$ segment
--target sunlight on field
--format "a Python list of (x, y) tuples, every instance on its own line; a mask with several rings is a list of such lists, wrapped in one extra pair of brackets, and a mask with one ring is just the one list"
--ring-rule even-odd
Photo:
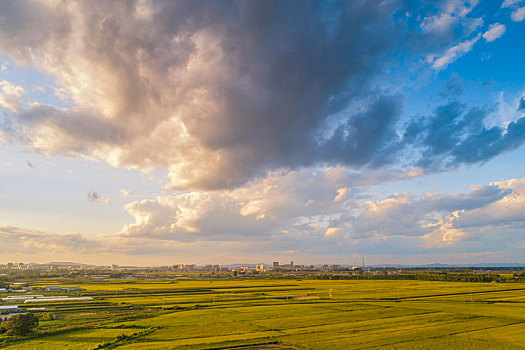
[(47, 311), (60, 315), (60, 320), (42, 322), (42, 327), (49, 335), (7, 346), (6, 349), (92, 349), (101, 344), (112, 344), (110, 348), (129, 349), (205, 349), (247, 345), (276, 343), (294, 346), (301, 349), (359, 349), (375, 347), (413, 349), (429, 348), (438, 349), (509, 349), (522, 347), (525, 328), (525, 285), (516, 283), (508, 284), (405, 281), (259, 280), (190, 281), (92, 282), (60, 284), (84, 288), (82, 294), (93, 296), (94, 300), (82, 303), (57, 303), (47, 305)]

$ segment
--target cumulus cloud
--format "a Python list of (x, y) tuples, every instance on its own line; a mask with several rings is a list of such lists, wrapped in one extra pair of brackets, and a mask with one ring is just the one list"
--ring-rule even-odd
[(471, 227), (509, 226), (513, 226), (517, 228), (522, 228), (525, 223), (525, 178), (520, 179), (514, 179), (503, 181), (492, 182), (490, 186), (501, 188), (507, 191), (508, 195), (498, 201), (494, 202), (487, 206), (481, 207), (461, 214), (455, 221), (455, 225), (460, 228)]
[(506, 27), (505, 25), (496, 23), (497, 24), (492, 24), (486, 32), (482, 35), (484, 39), (488, 42), (491, 42), (501, 37), (506, 31)]
[(72, 156), (83, 154), (88, 157), (104, 156), (110, 164), (117, 164), (117, 155), (112, 152), (117, 152), (112, 146), (116, 145), (125, 139), (123, 132), (114, 122), (96, 117), (91, 109), (61, 109), (44, 105), (35, 105), (22, 111), (18, 116), (19, 125), (13, 123), (10, 134), (12, 139), (22, 140), (35, 149), (45, 154), (60, 154)]
[[(313, 248), (333, 252), (359, 244), (380, 244), (396, 242), (391, 248), (405, 254), (409, 251), (417, 252), (454, 246), (466, 240), (473, 240), (483, 234), (482, 226), (522, 225), (524, 199), (521, 194), (525, 179), (519, 179), (492, 183), (485, 186), (472, 186), (470, 193), (446, 194), (425, 194), (418, 197), (408, 193), (396, 194), (382, 200), (362, 200), (368, 198), (364, 191), (359, 191), (358, 181), (346, 172), (329, 168), (316, 174), (306, 171), (278, 174), (231, 191), (193, 192), (158, 196), (152, 199), (132, 202), (126, 208), (136, 222), (123, 228), (122, 237), (133, 238), (148, 237), (153, 239), (183, 242), (230, 241), (259, 242), (268, 249), (276, 249), (280, 246), (304, 252)], [(342, 182), (356, 189), (343, 198), (341, 194), (345, 192)], [(475, 224), (482, 215), (487, 215), (480, 225)]]
[(409, 47), (413, 50), (417, 51), (426, 56), (432, 62), (436, 56), (441, 56), (443, 52), (450, 48), (451, 43), (459, 43), (469, 37), (483, 25), (484, 21), (482, 17), (472, 17), (471, 12), (477, 5), (478, 1), (466, 1), (450, 0), (430, 4), (422, 2), (417, 3), (413, 2), (410, 7), (412, 11), (408, 12), (411, 18), (421, 17), (421, 21), (419, 25), (419, 30), (407, 34)]
[(3, 80), (0, 83), (0, 106), (9, 110), (15, 113), (19, 111), (22, 105), (22, 98), (25, 92), (22, 87), (7, 81)]
[(274, 173), (259, 181), (253, 181), (245, 186), (229, 191), (197, 191), (177, 194), (161, 195), (152, 199), (130, 202), (125, 209), (134, 217), (135, 223), (125, 227), (121, 233), (127, 236), (186, 241), (211, 240), (264, 239), (288, 230), (298, 224), (297, 220), (301, 217), (307, 218), (316, 216), (316, 221), (322, 221), (324, 226), (335, 208), (345, 208), (360, 195), (357, 185), (353, 192), (354, 196), (343, 197), (334, 205), (334, 198), (341, 193), (342, 184), (352, 181), (352, 175), (343, 169), (328, 168), (313, 174), (311, 169), (282, 173)]
[[(387, 56), (382, 57), (402, 34), (391, 19), (397, 8), (395, 3), (375, 6), (364, 3), (268, 2), (159, 2), (95, 3), (75, 2), (61, 5), (34, 1), (16, 2), (2, 2), (1, 12), (10, 16), (0, 27), (1, 49), (19, 62), (35, 65), (54, 76), (76, 105), (75, 110), (54, 110), (46, 105), (27, 111), (20, 121), (30, 135), (23, 135), (29, 145), (46, 154), (65, 154), (103, 159), (114, 165), (145, 169), (160, 166), (168, 169), (171, 188), (220, 188), (236, 186), (267, 171), (285, 166), (295, 167), (319, 163), (329, 151), (338, 163), (361, 164), (370, 160), (374, 151), (365, 151), (368, 156), (355, 161), (342, 150), (320, 148), (317, 131), (325, 119), (368, 91), (368, 84), (379, 72)], [(381, 132), (370, 146), (375, 147), (387, 133)], [(347, 126), (368, 128), (368, 122), (351, 123)], [(396, 120), (386, 109), (380, 118)], [(74, 137), (75, 131), (87, 128), (82, 137)], [(53, 117), (44, 118), (29, 117), (43, 113)], [(368, 129), (351, 131), (363, 135)]]
[(474, 188), (470, 194), (447, 194), (443, 195), (429, 194), (417, 198), (408, 193), (396, 194), (384, 200), (378, 201), (367, 201), (360, 207), (361, 213), (351, 221), (351, 234), (358, 237), (377, 236), (389, 237), (394, 236), (413, 236), (420, 237), (425, 240), (424, 246), (449, 245), (468, 235), (460, 229), (453, 226), (452, 222), (459, 211), (471, 211), (500, 200), (511, 194), (509, 190), (500, 188), (496, 185)]
[[(186, 192), (164, 192), (151, 198), (131, 201), (124, 207), (134, 221), (111, 239), (90, 240), (72, 234), (69, 245), (76, 239), (99, 252), (101, 246), (130, 255), (222, 249), (234, 247), (244, 251), (347, 252), (357, 246), (370, 251), (394, 250), (416, 252), (455, 246), (486, 234), (472, 222), (483, 215), (489, 227), (518, 227), (520, 207), (508, 203), (522, 202), (519, 182), (501, 182), (474, 188), (468, 194), (427, 194), (419, 197), (407, 192), (374, 201), (362, 188), (382, 182), (409, 179), (467, 164), (480, 163), (524, 144), (525, 118), (506, 117), (503, 124), (489, 127), (490, 107), (469, 107), (454, 99), (462, 94), (461, 78), (452, 74), (441, 95), (452, 99), (423, 116), (408, 116), (404, 108), (404, 88), (385, 89), (401, 52), (406, 62), (417, 62), (427, 56), (432, 67), (439, 71), (471, 50), (482, 37), (489, 43), (505, 33), (504, 24), (494, 24), (482, 33), (483, 19), (475, 17), (477, 1), (408, 2), (404, 1), (365, 2), (261, 1), (129, 1), (125, 2), (85, 1), (51, 2), (25, 0), (0, 2), (0, 49), (18, 64), (32, 65), (53, 77), (57, 85), (45, 87), (60, 99), (61, 105), (22, 104), (24, 89), (12, 83), (1, 82), (0, 103), (5, 109), (0, 142), (20, 142), (41, 153), (105, 161), (113, 166), (152, 171), (158, 167), (165, 169), (169, 190), (182, 189)], [(4, 227), (11, 237), (31, 237), (31, 247), (61, 239), (56, 235)], [(110, 199), (90, 191), (88, 201), (109, 204)], [(517, 1), (506, 0), (503, 6), (516, 8)], [(122, 188), (120, 194), (127, 198), (132, 192)]]
[(524, 20), (525, 18), (525, 6), (524, 6), (515, 10), (511, 15), (511, 19), (516, 22), (520, 22)]
[[(60, 235), (6, 226), (0, 228), (4, 251), (28, 254), (44, 251), (59, 252), (76, 252), (82, 254), (118, 254), (129, 257), (174, 254), (189, 260), (194, 253), (216, 258), (234, 249), (250, 255), (265, 256), (291, 250), (300, 255), (320, 256), (324, 254), (339, 255), (357, 251), (361, 254), (420, 254), (430, 252), (452, 253), (487, 252), (487, 242), (492, 242), (490, 251), (511, 247), (523, 241), (522, 231), (525, 226), (525, 178), (494, 182), (483, 186), (473, 186), (470, 192), (446, 194), (429, 193), (418, 196), (408, 193), (395, 194), (384, 199), (371, 200), (354, 185), (355, 190), (343, 200), (334, 203), (333, 198), (344, 181), (348, 185), (354, 179), (343, 170), (329, 168), (314, 174), (310, 171), (279, 174), (232, 191), (192, 192), (157, 196), (151, 199), (131, 202), (126, 209), (134, 217), (135, 223), (124, 227), (120, 234), (103, 237), (89, 238), (79, 234)], [(304, 205), (310, 198), (314, 202), (308, 206)]]
[(449, 0), (437, 4), (439, 11), (435, 14), (424, 17), (420, 25), (421, 30), (425, 33), (432, 33), (435, 39), (441, 40), (446, 39), (451, 40), (454, 36), (454, 31), (461, 31), (467, 36), (478, 27), (483, 24), (483, 18), (465, 18), (477, 5), (477, 1), (465, 1)]
[[(3, 125), (2, 138), (14, 142), (22, 142), (42, 153), (103, 160), (114, 166), (150, 171), (158, 167), (166, 169), (169, 189), (212, 189), (235, 188), (275, 170), (332, 165), (355, 168), (390, 166), (402, 145), (397, 130), (405, 96), (379, 89), (376, 82), (385, 79), (386, 67), (396, 66), (392, 52), (409, 48), (417, 55), (428, 51), (427, 42), (439, 48), (467, 37), (483, 23), (481, 19), (469, 17), (477, 1), (446, 1), (436, 5), (422, 4), (405, 7), (403, 2), (385, 2), (380, 6), (365, 2), (228, 2), (130, 1), (125, 3), (96, 1), (91, 2), (71, 1), (66, 4), (26, 0), (1, 2), (0, 49), (19, 63), (33, 65), (56, 78), (59, 95), (74, 106), (66, 108), (36, 104), (23, 110), (10, 106), (19, 113)], [(446, 50), (444, 55), (433, 60), (433, 68), (441, 69), (471, 49), (480, 35)], [(419, 28), (411, 29), (399, 12), (421, 19)]]

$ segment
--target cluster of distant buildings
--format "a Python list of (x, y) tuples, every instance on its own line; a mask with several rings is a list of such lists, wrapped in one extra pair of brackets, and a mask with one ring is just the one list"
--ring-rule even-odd
[(212, 265), (210, 264), (202, 266), (198, 266), (194, 264), (176, 264), (178, 265), (173, 265), (172, 269), (175, 271), (182, 272), (225, 272), (229, 271), (229, 269), (224, 267), (220, 267), (220, 265)]
[(5, 271), (10, 270), (29, 270), (52, 271), (73, 271), (96, 270), (110, 270), (114, 271), (127, 270), (133, 270), (148, 269), (144, 267), (126, 266), (119, 266), (114, 264), (109, 266), (92, 265), (72, 263), (54, 263), (40, 264), (34, 263), (26, 264), (22, 262), (17, 263), (15, 262), (10, 262), (5, 264), (0, 264), (0, 269)]
[(281, 264), (275, 260), (272, 265), (258, 264), (221, 266), (216, 264), (214, 265), (210, 264), (201, 266), (194, 264), (178, 264), (166, 266), (145, 267), (129, 266), (121, 266), (114, 264), (107, 266), (100, 266), (70, 263), (29, 264), (19, 263), (9, 263), (0, 265), (0, 270), (26, 270), (59, 271), (74, 271), (99, 270), (109, 270), (113, 272), (134, 271), (161, 271), (184, 272), (206, 273), (215, 272), (230, 272), (253, 273), (273, 271), (299, 271), (304, 270), (327, 271), (350, 270), (359, 270), (360, 268), (356, 266), (350, 267), (343, 267), (337, 264), (331, 265), (302, 265), (296, 264), (292, 261), (288, 264)]
[(42, 271), (51, 270), (68, 270), (70, 271), (87, 269), (92, 268), (90, 269), (98, 268), (93, 265), (71, 264), (38, 264), (34, 263), (26, 264), (22, 262), (17, 263), (15, 262), (10, 262), (6, 264), (0, 264), (0, 270), (38, 270)]
[(300, 265), (296, 264), (292, 261), (288, 264), (281, 265), (275, 260), (272, 265), (259, 264), (255, 265), (239, 265), (222, 267), (219, 265), (210, 265), (198, 266), (194, 264), (188, 264), (186, 265), (182, 264), (174, 265), (171, 267), (160, 267), (157, 269), (166, 270), (170, 270), (180, 272), (237, 272), (242, 274), (247, 273), (259, 273), (273, 271), (297, 271), (306, 270), (310, 271), (314, 270), (319, 271), (357, 270), (361, 269), (356, 266), (349, 268), (338, 265), (324, 265), (320, 266), (310, 265)]
[[(279, 262), (275, 261), (274, 261), (272, 265), (273, 269), (295, 270), (300, 270), (305, 269), (305, 265), (294, 265), (294, 262), (292, 261), (288, 264), (280, 265)], [(307, 268), (312, 269), (314, 268), (314, 265), (309, 265), (311, 266), (307, 266)]]
[(360, 270), (359, 266), (346, 267), (341, 266), (343, 265), (337, 264), (329, 265), (325, 264), (320, 266), (310, 265), (297, 265), (292, 261), (288, 264), (281, 265), (276, 260), (272, 265), (272, 270), (287, 270), (296, 271), (305, 270), (312, 271), (310, 270), (325, 271), (331, 271), (354, 270)]

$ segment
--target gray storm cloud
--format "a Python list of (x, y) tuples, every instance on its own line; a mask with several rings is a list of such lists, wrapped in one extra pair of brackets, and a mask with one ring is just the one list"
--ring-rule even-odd
[[(237, 187), (271, 170), (323, 165), (342, 165), (356, 168), (385, 166), (402, 157), (404, 149), (412, 147), (426, 148), (431, 162), (445, 151), (456, 156), (458, 164), (482, 161), (522, 143), (523, 121), (510, 125), (508, 131), (478, 129), (473, 139), (467, 131), (453, 144), (441, 144), (431, 121), (413, 126), (406, 132), (418, 131), (418, 135), (406, 135), (423, 143), (402, 142), (396, 130), (403, 108), (403, 96), (377, 88), (377, 81), (385, 78), (387, 68), (397, 65), (394, 52), (415, 51), (426, 55), (430, 49), (422, 43), (432, 42), (434, 50), (456, 39), (454, 33), (469, 34), (481, 24), (465, 17), (473, 7), (460, 1), (451, 13), (442, 13), (447, 6), (417, 5), (408, 2), (332, 1), (151, 1), (66, 1), (45, 2), (24, 0), (0, 2), (0, 49), (19, 63), (33, 65), (53, 76), (69, 95), (76, 106), (68, 109), (49, 106), (33, 106), (13, 115), (3, 126), (4, 133), (45, 154), (80, 155), (104, 160), (112, 165), (143, 169), (165, 168), (169, 179), (168, 187), (174, 189), (213, 189)], [(420, 13), (427, 14), (419, 30), (407, 30), (405, 12), (416, 17)], [(442, 14), (450, 17), (450, 27), (440, 28)], [(490, 138), (489, 149), (473, 149)], [(418, 165), (436, 169), (436, 165), (420, 161)], [(330, 126), (334, 132), (322, 134)]]

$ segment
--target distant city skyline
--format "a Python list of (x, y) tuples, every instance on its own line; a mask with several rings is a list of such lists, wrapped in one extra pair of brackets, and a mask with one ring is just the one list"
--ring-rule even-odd
[(90, 264), (155, 265), (290, 261), (312, 264), (351, 264), (363, 258), (371, 265), (397, 264), (525, 263), (525, 40), (525, 0), (480, 1), (476, 0), (410, 1), (240, 1), (71, 1), (9, 0), (0, 2), (0, 263), (21, 262), (79, 261)]

